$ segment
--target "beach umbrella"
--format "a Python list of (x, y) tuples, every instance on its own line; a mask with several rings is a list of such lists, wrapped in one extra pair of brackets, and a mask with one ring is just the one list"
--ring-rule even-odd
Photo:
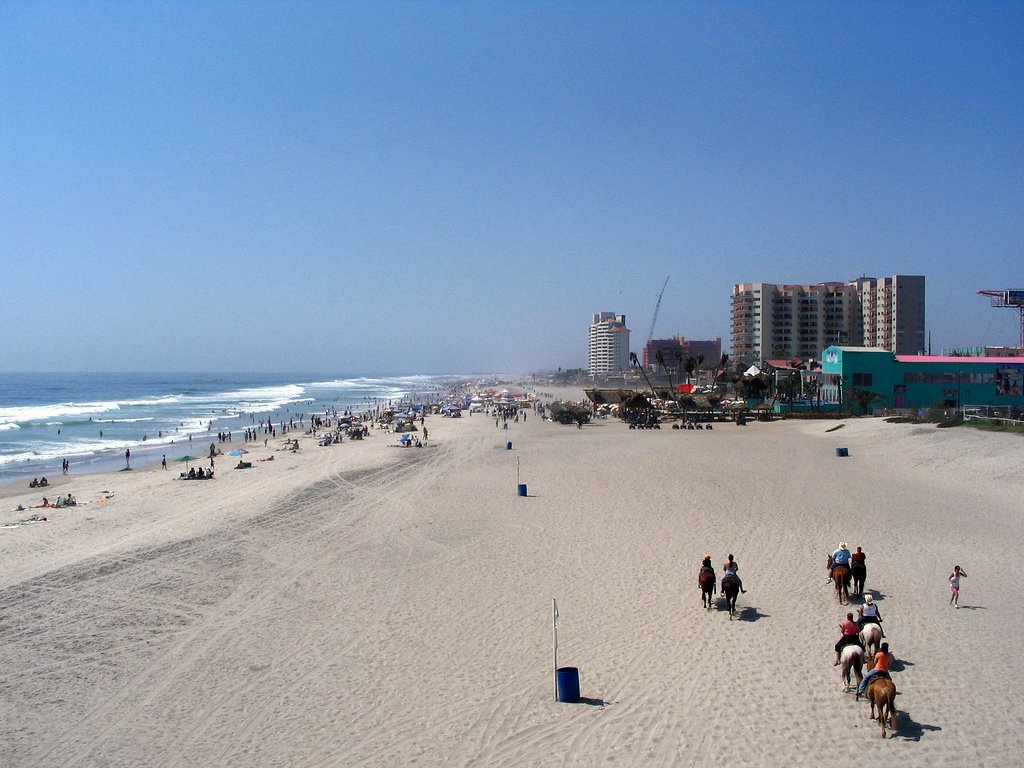
[(192, 455), (187, 455), (174, 460), (180, 462), (186, 462), (186, 471), (189, 469), (188, 462), (193, 461), (200, 461), (199, 457), (191, 456)]
[(241, 448), (230, 451), (228, 454), (230, 456), (236, 456), (240, 457), (244, 455), (249, 453), (247, 450)]

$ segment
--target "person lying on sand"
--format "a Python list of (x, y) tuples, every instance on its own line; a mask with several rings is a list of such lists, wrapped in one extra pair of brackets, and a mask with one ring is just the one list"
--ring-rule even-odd
[(2, 528), (12, 528), (24, 525), (40, 522), (46, 522), (48, 517), (39, 514), (26, 518), (20, 519), (17, 521), (3, 525)]

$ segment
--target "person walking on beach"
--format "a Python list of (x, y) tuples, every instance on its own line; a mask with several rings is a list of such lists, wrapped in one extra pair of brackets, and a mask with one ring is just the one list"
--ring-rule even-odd
[(959, 609), (958, 600), (960, 584), (960, 579), (967, 576), (966, 572), (962, 570), (960, 566), (956, 565), (953, 570), (948, 579), (951, 591), (950, 604)]
[(162, 457), (162, 469), (165, 470), (167, 469), (166, 455), (164, 454)]

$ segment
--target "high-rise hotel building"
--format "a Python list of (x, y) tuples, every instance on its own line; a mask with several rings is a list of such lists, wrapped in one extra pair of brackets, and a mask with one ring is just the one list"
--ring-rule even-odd
[(630, 365), (629, 352), (629, 330), (625, 324), (625, 315), (607, 312), (593, 314), (593, 322), (589, 328), (588, 349), (588, 369), (591, 374), (603, 375), (627, 369)]
[(925, 340), (925, 278), (921, 276), (897, 276), (889, 278), (860, 278), (846, 283), (833, 282), (805, 285), (759, 283), (735, 284), (732, 295), (732, 359), (743, 362), (777, 358), (818, 358), (824, 348), (831, 345), (862, 346), (886, 349), (898, 354), (915, 354), (923, 351)]

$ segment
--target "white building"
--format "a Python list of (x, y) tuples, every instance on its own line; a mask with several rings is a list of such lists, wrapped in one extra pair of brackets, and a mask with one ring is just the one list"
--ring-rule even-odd
[(611, 312), (602, 312), (593, 314), (593, 322), (589, 328), (588, 351), (588, 369), (591, 374), (603, 375), (628, 369), (630, 364), (629, 351), (629, 330), (625, 324), (625, 316)]

